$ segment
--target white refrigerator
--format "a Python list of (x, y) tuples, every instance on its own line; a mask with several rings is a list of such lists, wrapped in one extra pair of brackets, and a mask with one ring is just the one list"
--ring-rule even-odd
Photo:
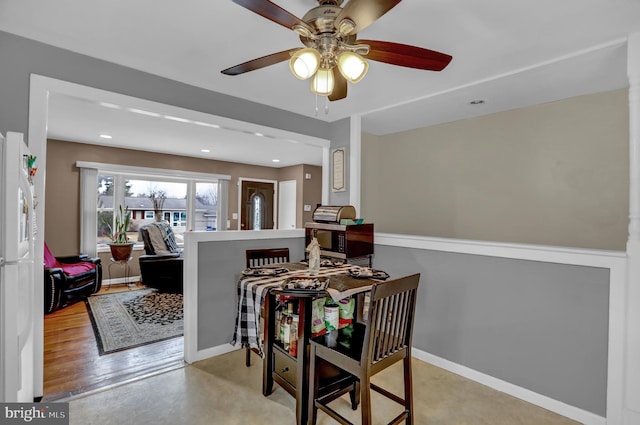
[(30, 176), (35, 170), (34, 158), (23, 141), (23, 134), (8, 132), (5, 139), (0, 133), (0, 382), (0, 402), (32, 402), (34, 395), (34, 301), (34, 263), (35, 215), (33, 189)]

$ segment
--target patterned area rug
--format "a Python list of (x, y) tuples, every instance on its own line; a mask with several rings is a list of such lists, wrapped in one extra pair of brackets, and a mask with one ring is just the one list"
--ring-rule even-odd
[(183, 335), (183, 294), (160, 293), (155, 289), (139, 290), (92, 296), (87, 298), (86, 302), (95, 333), (100, 355), (107, 354)]

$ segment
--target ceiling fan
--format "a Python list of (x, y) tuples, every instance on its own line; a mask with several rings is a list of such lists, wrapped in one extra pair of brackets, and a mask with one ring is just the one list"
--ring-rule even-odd
[(343, 0), (318, 0), (319, 6), (311, 9), (300, 19), (269, 0), (232, 0), (236, 3), (263, 17), (290, 29), (298, 34), (305, 48), (295, 48), (271, 54), (242, 63), (221, 71), (225, 75), (237, 75), (269, 66), (288, 60), (292, 73), (299, 79), (311, 79), (311, 91), (317, 94), (326, 96), (332, 101), (343, 99), (347, 96), (347, 82), (356, 83), (362, 79), (368, 70), (368, 64), (365, 58), (394, 65), (425, 70), (440, 71), (448, 65), (453, 57), (443, 53), (414, 46), (384, 41), (368, 40), (357, 40), (357, 33), (370, 25), (398, 4), (402, 0), (349, 0), (345, 6), (341, 7)]

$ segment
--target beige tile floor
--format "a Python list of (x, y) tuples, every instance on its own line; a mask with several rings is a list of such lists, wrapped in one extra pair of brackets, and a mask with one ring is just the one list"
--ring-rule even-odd
[[(276, 384), (274, 393), (268, 397), (263, 396), (261, 390), (261, 364), (255, 356), (252, 368), (244, 367), (244, 349), (230, 353), (103, 391), (83, 396), (70, 400), (70, 424), (75, 425), (106, 425), (117, 424), (146, 425), (179, 424), (198, 425), (295, 424), (295, 403), (293, 398)], [(418, 360), (414, 360), (414, 388), (415, 424), (422, 425), (576, 425), (576, 422)], [(373, 392), (375, 424), (384, 424), (399, 412), (398, 406)], [(394, 366), (375, 376), (375, 383), (399, 391), (402, 383), (402, 370)], [(359, 423), (358, 412), (350, 411), (348, 396), (333, 403), (336, 409)], [(317, 425), (326, 425), (336, 423), (319, 411)]]

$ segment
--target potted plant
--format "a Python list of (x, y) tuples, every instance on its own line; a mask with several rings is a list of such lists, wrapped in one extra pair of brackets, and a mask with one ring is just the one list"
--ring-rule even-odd
[(131, 214), (128, 207), (123, 208), (120, 204), (119, 210), (115, 218), (115, 226), (112, 228), (112, 224), (103, 217), (102, 220), (107, 229), (106, 234), (112, 241), (109, 245), (111, 250), (112, 258), (116, 261), (122, 261), (127, 260), (131, 257), (131, 253), (133, 248), (134, 242), (129, 242), (127, 234), (127, 230), (130, 224)]
[(153, 204), (155, 220), (158, 221), (163, 221), (163, 205), (166, 198), (166, 192), (163, 190), (157, 190), (153, 189), (149, 196)]

